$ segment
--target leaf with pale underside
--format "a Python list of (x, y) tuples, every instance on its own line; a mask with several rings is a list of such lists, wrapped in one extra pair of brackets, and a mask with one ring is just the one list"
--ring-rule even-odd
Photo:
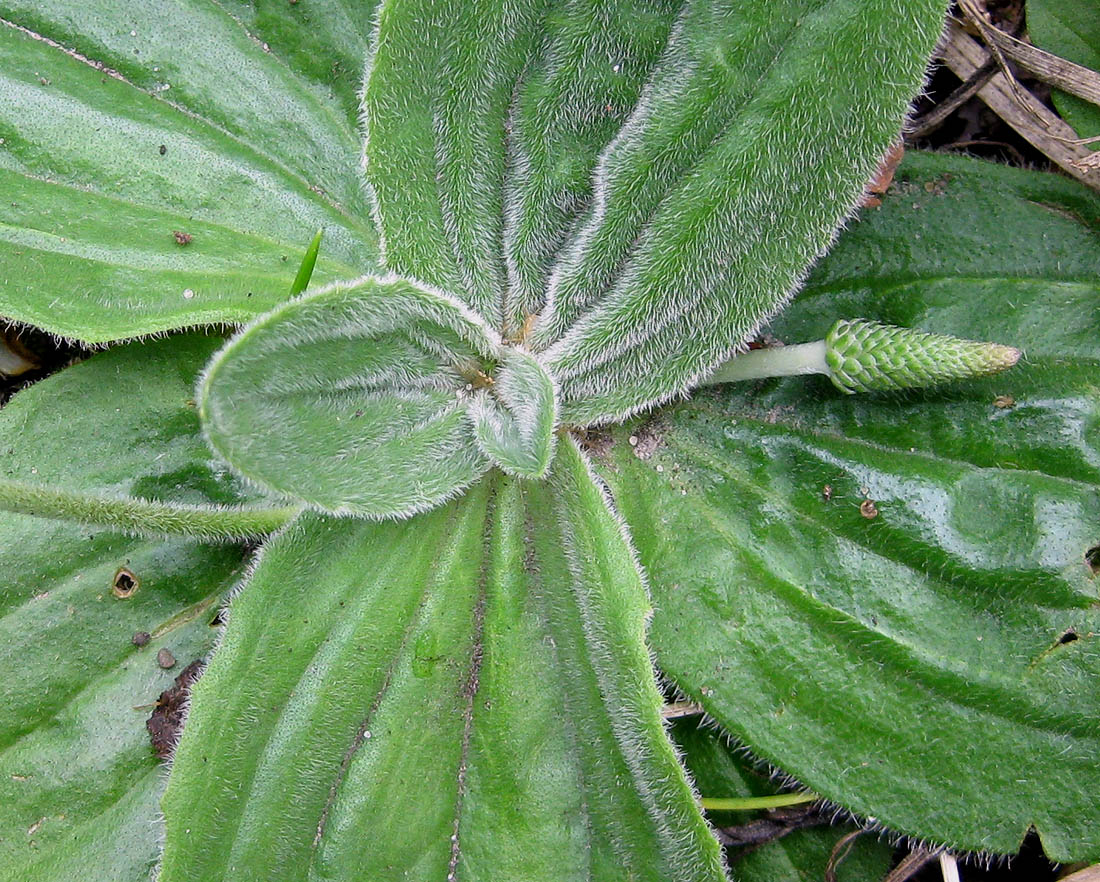
[(916, 155), (908, 157), (882, 207), (852, 226), (772, 333), (791, 342), (821, 337), (838, 315), (863, 315), (922, 330), (1004, 341), (1025, 350), (1022, 362), (1004, 374), (899, 397), (839, 394), (822, 379), (773, 380), (707, 390), (693, 400), (616, 434), (603, 468), (647, 568), (657, 608), (651, 634), (662, 668), (748, 747), (821, 795), (889, 828), (959, 849), (1013, 853), (1033, 825), (1052, 860), (1093, 860), (1100, 854), (1097, 757), (1100, 748), (1098, 569), (1100, 558), (1100, 332), (1097, 224), (1100, 200), (1075, 182), (964, 159)]
[(463, 305), (445, 295), (402, 279), (369, 277), (301, 297), (260, 318), (232, 340), (210, 365), (200, 389), (200, 410), (209, 442), (240, 474), (262, 486), (327, 512), (372, 517), (402, 517), (431, 507), (456, 494), (487, 470), (490, 464), (475, 443), (464, 400), (467, 378), (501, 353), (498, 337)]
[(242, 322), (285, 300), (303, 249), (320, 226), (327, 230), (316, 282), (355, 277), (376, 267), (376, 237), (361, 189), (356, 124), (327, 92), (289, 67), (218, 5), (197, 0), (176, 4), (102, 4), (92, 15), (86, 3), (9, 1), (0, 3), (0, 272), (0, 315), (76, 339), (102, 342), (198, 324)]
[(824, 250), (898, 130), (942, 25), (944, 4), (938, 0), (906, 0), (902, 7), (840, 2), (686, 2), (679, 6), (625, 1), (601, 5), (598, 25), (566, 3), (401, 0), (382, 7), (364, 91), (365, 159), (388, 267), (437, 285), (468, 303), (508, 337), (526, 337), (559, 385), (562, 421), (579, 426), (613, 420), (675, 396), (722, 360), (785, 302), (812, 260)]
[[(165, 773), (151, 746), (145, 724), (159, 695), (190, 661), (207, 655), (216, 635), (210, 624), (221, 597), (245, 569), (239, 547), (210, 547), (184, 540), (149, 540), (53, 521), (0, 512), (0, 798), (0, 878), (6, 882), (82, 882), (93, 868), (97, 880), (147, 879), (159, 852), (158, 801)], [(17, 394), (0, 412), (0, 431), (5, 477), (82, 492), (132, 494), (174, 502), (233, 504), (250, 498), (238, 481), (210, 461), (190, 399), (195, 375), (220, 341), (190, 336), (116, 350), (96, 356)], [(111, 592), (115, 573), (123, 566), (133, 573), (138, 587), (127, 597)], [(168, 671), (156, 662), (159, 650), (169, 650), (178, 662)], [(138, 631), (151, 633), (150, 643), (138, 648), (131, 640)]]
[(703, 822), (665, 734), (643, 635), (648, 600), (630, 549), (573, 442), (563, 442), (547, 482), (518, 481), (495, 472), (449, 505), (409, 521), (382, 524), (305, 514), (269, 544), (247, 588), (233, 603), (225, 639), (194, 695), (191, 712), (163, 804), (168, 824), (161, 882), (228, 879), (429, 880), (722, 880), (718, 846)]

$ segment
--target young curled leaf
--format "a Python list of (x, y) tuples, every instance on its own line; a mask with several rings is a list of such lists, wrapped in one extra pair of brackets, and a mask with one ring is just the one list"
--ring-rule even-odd
[(467, 380), (503, 354), (499, 337), (457, 300), (416, 283), (394, 277), (367, 277), (294, 300), (263, 316), (233, 339), (214, 359), (199, 388), (201, 413), (209, 444), (241, 474), (264, 488), (296, 498), (324, 512), (373, 518), (404, 517), (432, 507), (460, 491), (487, 470), (490, 464), (477, 445), (462, 401)]
[(491, 390), (483, 390), (470, 401), (469, 410), (474, 426), (476, 440), (483, 452), (507, 473), (520, 477), (541, 478), (547, 474), (554, 454), (554, 431), (557, 415), (556, 391), (552, 380), (535, 356), (520, 349), (508, 349)]

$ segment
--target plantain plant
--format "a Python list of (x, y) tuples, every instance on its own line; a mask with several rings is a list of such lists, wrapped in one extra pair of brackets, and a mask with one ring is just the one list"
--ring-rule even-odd
[[(1100, 859), (1097, 653), (1100, 485), (1100, 200), (1070, 181), (959, 158), (911, 154), (881, 208), (853, 215), (866, 183), (897, 134), (943, 25), (943, 0), (608, 0), (382, 0), (99, 2), (0, 0), (0, 315), (105, 350), (17, 394), (1, 413), (0, 538), (0, 880), (135, 879), (722, 880), (726, 873), (714, 823), (724, 798), (771, 793), (715, 738), (682, 721), (670, 737), (655, 676), (763, 762), (862, 823), (953, 850), (1012, 853), (1030, 828), (1056, 861)], [(180, 700), (165, 691), (191, 660), (204, 659), (165, 785), (144, 722)], [(743, 863), (743, 879), (795, 879), (822, 869), (828, 843), (810, 833)], [(881, 876), (882, 853), (873, 847), (841, 873), (850, 882)]]

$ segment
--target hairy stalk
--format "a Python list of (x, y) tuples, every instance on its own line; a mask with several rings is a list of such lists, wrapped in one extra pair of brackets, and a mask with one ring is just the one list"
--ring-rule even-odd
[(704, 810), (711, 811), (734, 811), (768, 809), (797, 805), (816, 801), (821, 798), (815, 793), (802, 791), (759, 797), (731, 798), (702, 798), (701, 803)]
[(776, 377), (810, 374), (828, 374), (828, 367), (825, 360), (825, 340), (809, 343), (753, 350), (737, 356), (724, 363), (704, 383), (710, 385)]
[(1022, 354), (1017, 349), (993, 343), (983, 343), (887, 325), (862, 319), (836, 321), (824, 340), (779, 348), (754, 350), (734, 358), (721, 365), (703, 384), (708, 385), (745, 380), (818, 373), (828, 376), (837, 388), (848, 394), (860, 391), (891, 390), (925, 387), (948, 381), (992, 374), (1013, 366)]
[(153, 537), (182, 536), (214, 542), (232, 542), (266, 535), (279, 529), (301, 511), (298, 506), (276, 507), (220, 507), (164, 503), (135, 498), (99, 496), (47, 487), (38, 487), (0, 479), (0, 509), (32, 516), (73, 521), (108, 528), (129, 534)]

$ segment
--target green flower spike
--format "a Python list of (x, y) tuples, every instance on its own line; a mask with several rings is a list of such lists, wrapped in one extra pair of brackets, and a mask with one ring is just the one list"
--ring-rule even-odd
[(815, 373), (827, 375), (840, 390), (848, 394), (861, 391), (888, 390), (925, 387), (948, 381), (992, 374), (1013, 366), (1022, 354), (1017, 349), (999, 344), (977, 342), (888, 325), (864, 319), (838, 320), (823, 340), (810, 343), (750, 351), (725, 363), (705, 383), (712, 384), (754, 379)]
[(842, 391), (849, 394), (859, 391), (886, 390), (932, 386), (942, 382), (996, 373), (1015, 365), (1021, 354), (1016, 348), (993, 343), (976, 342), (944, 335), (926, 333), (867, 320), (839, 320), (830, 330), (825, 340), (825, 358), (830, 379)]

